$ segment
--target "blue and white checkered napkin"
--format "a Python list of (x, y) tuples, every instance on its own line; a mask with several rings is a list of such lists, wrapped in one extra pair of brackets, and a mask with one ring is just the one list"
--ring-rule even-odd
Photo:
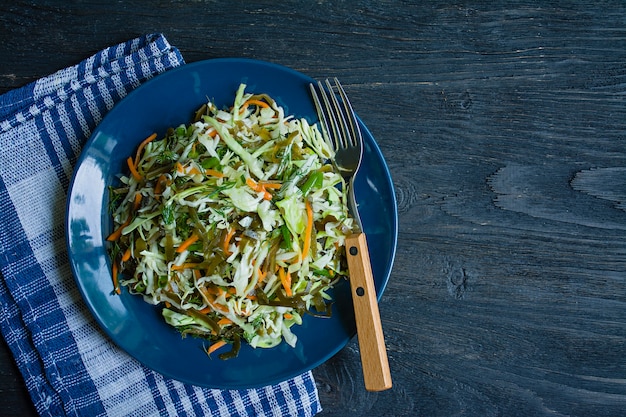
[(254, 390), (228, 391), (212, 390), (183, 384), (147, 369), (113, 345), (100, 330), (81, 298), (71, 274), (64, 239), (64, 214), (66, 194), (74, 163), (90, 133), (107, 112), (133, 89), (153, 76), (184, 63), (181, 55), (162, 35), (153, 34), (105, 49), (75, 66), (63, 70), (0, 97), (0, 316), (0, 329), (14, 355), (38, 412), (45, 416), (215, 416), (312, 416), (321, 410), (314, 381), (310, 372), (276, 385)]

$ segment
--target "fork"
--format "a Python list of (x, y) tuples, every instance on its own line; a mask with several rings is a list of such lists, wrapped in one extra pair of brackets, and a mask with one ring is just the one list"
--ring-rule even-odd
[(325, 80), (325, 87), (319, 80), (316, 87), (310, 83), (311, 94), (326, 138), (335, 152), (333, 163), (348, 185), (348, 205), (358, 229), (346, 237), (346, 250), (359, 346), (365, 386), (368, 391), (381, 391), (391, 388), (392, 382), (373, 278), (366, 238), (359, 215), (354, 188), (354, 181), (359, 169), (363, 153), (363, 139), (356, 116), (345, 92), (338, 79), (334, 78), (334, 88), (329, 79)]

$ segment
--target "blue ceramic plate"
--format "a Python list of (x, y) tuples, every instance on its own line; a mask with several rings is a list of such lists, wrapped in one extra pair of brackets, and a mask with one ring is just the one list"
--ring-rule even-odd
[[(195, 110), (210, 98), (220, 106), (231, 105), (239, 83), (247, 83), (247, 92), (270, 94), (290, 114), (316, 122), (317, 118), (308, 87), (312, 79), (293, 70), (265, 62), (243, 59), (216, 59), (185, 65), (165, 73), (139, 87), (112, 109), (92, 134), (76, 165), (67, 201), (67, 242), (71, 266), (80, 291), (99, 324), (116, 344), (146, 366), (166, 376), (191, 384), (220, 389), (243, 389), (275, 384), (322, 364), (346, 345), (356, 332), (349, 283), (343, 281), (331, 292), (335, 300), (332, 317), (328, 319), (305, 316), (303, 325), (293, 327), (299, 341), (294, 349), (283, 343), (272, 349), (255, 349), (244, 343), (238, 357), (227, 361), (208, 358), (202, 347), (207, 343), (190, 337), (184, 339), (163, 321), (159, 307), (147, 304), (140, 297), (131, 295), (123, 288), (122, 295), (112, 295), (111, 270), (105, 239), (113, 228), (108, 211), (108, 186), (116, 182), (116, 176), (125, 170), (124, 160), (134, 152), (140, 140), (155, 132), (161, 135), (170, 127), (189, 122)], [(367, 128), (361, 123), (365, 141), (364, 159), (356, 183), (355, 190), (365, 231), (367, 235), (378, 298), (382, 295), (391, 271), (397, 242), (397, 207), (389, 171), (379, 148)]]

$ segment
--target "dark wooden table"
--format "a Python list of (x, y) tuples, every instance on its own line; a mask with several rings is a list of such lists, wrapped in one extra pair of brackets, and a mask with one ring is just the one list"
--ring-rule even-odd
[[(400, 225), (396, 262), (380, 307), (394, 381), (393, 390), (373, 394), (364, 391), (356, 341), (314, 371), (324, 412), (320, 416), (618, 416), (626, 414), (626, 5), (621, 1), (526, 2), (272, 1), (259, 2), (175, 1), (4, 1), (0, 6), (0, 94), (79, 61), (105, 47), (146, 33), (163, 32), (189, 62), (219, 57), (250, 57), (283, 64), (317, 78), (336, 76), (343, 81), (354, 106), (379, 143), (389, 165), (396, 188)], [(36, 414), (6, 344), (0, 348), (0, 415), (25, 416)]]

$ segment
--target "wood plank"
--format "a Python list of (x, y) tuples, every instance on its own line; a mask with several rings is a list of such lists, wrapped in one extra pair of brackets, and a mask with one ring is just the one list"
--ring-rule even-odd
[[(626, 214), (625, 210), (626, 152), (626, 6), (620, 1), (519, 3), (474, 1), (462, 4), (382, 1), (221, 3), (213, 2), (127, 2), (123, 4), (92, 0), (80, 3), (14, 1), (0, 5), (0, 94), (76, 62), (100, 49), (143, 33), (161, 30), (189, 62), (223, 56), (251, 57), (280, 63), (318, 78), (338, 76), (358, 113), (371, 130), (389, 164), (399, 202), (400, 232), (396, 262), (380, 308), (394, 384), (391, 390), (374, 393), (364, 390), (356, 340), (314, 372), (325, 416), (569, 415), (574, 416), (618, 416), (626, 409), (626, 361), (622, 358), (626, 341)], [(26, 416), (29, 411), (13, 399), (20, 390), (13, 377), (0, 378), (0, 409)], [(9, 361), (0, 359), (1, 375), (16, 375)]]

